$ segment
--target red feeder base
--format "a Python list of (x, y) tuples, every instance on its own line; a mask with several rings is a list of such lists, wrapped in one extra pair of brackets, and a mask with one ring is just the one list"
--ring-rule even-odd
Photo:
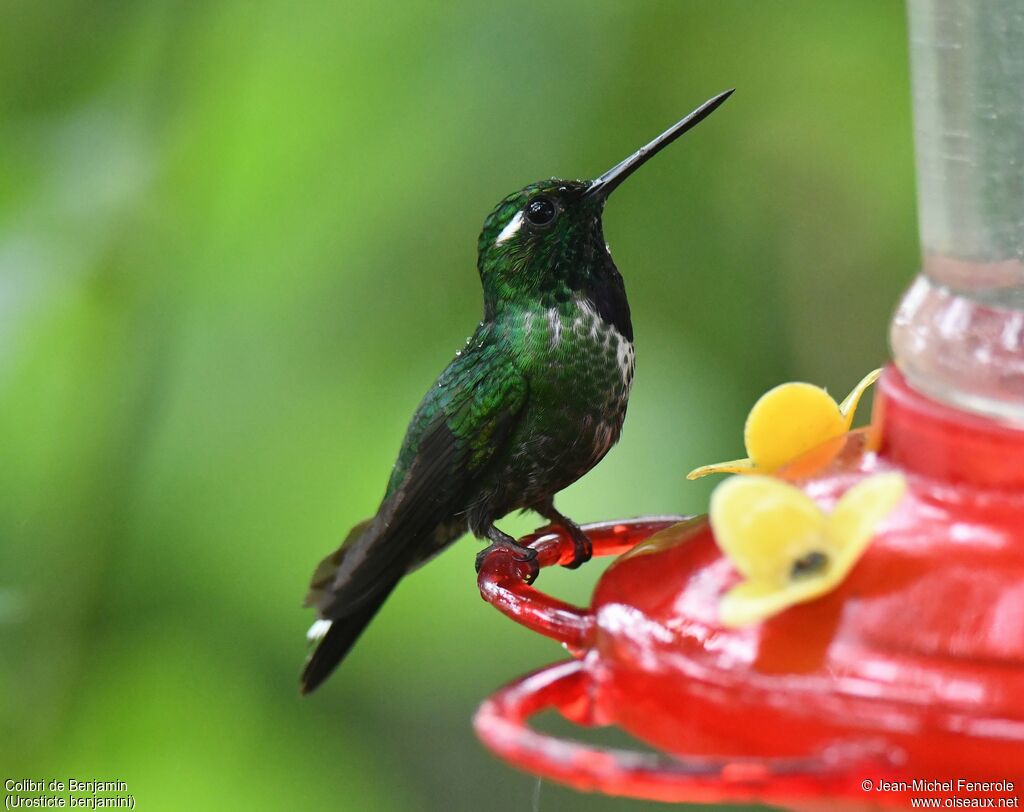
[[(488, 747), (518, 767), (582, 789), (657, 800), (703, 802), (754, 800), (806, 807), (826, 798), (867, 805), (908, 805), (913, 797), (970, 799), (993, 798), (997, 805), (1014, 805), (1024, 777), (1024, 433), (932, 402), (909, 388), (892, 367), (880, 381), (873, 426), (798, 461), (782, 472), (826, 509), (863, 477), (893, 469), (905, 473), (909, 493), (879, 527), (874, 542), (837, 590), (747, 629), (725, 629), (716, 618), (719, 599), (739, 578), (715, 543), (706, 520), (652, 519), (590, 526), (596, 554), (622, 554), (599, 581), (589, 610), (571, 606), (528, 587), (511, 556), (499, 551), (487, 558), (478, 578), (483, 597), (521, 624), (564, 643), (575, 658), (535, 673), (499, 691), (481, 707), (474, 723)], [(544, 736), (526, 727), (527, 718), (548, 707), (583, 725), (618, 725), (663, 754), (612, 751)], [(529, 537), (544, 567), (570, 560), (570, 541), (553, 533)]]

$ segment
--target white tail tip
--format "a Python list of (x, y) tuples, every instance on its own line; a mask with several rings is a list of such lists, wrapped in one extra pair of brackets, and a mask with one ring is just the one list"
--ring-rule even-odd
[(330, 620), (320, 619), (313, 623), (307, 632), (307, 639), (309, 643), (314, 644), (319, 643), (327, 633), (331, 627), (332, 623)]

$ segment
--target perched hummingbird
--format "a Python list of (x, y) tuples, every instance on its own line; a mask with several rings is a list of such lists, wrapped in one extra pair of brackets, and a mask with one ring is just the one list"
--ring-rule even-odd
[(623, 281), (606, 246), (602, 228), (602, 211), (609, 194), (646, 161), (713, 112), (732, 93), (731, 89), (709, 100), (658, 137), (593, 181), (548, 179), (531, 184), (503, 199), (486, 219), (478, 243), (478, 267), (484, 295), (484, 319), (424, 397), (410, 423), (377, 515), (355, 526), (340, 547), (317, 566), (306, 601), (321, 617), (309, 632), (317, 645), (301, 676), (301, 692), (312, 692), (339, 664), (401, 578), (469, 531), (492, 542), (477, 558), (477, 567), (490, 549), (506, 548), (537, 572), (536, 554), (496, 527), (495, 521), (516, 509), (530, 509), (565, 529), (574, 542), (573, 568), (590, 559), (592, 547), (581, 528), (554, 508), (553, 496), (592, 469), (619, 439), (634, 373), (633, 331)]

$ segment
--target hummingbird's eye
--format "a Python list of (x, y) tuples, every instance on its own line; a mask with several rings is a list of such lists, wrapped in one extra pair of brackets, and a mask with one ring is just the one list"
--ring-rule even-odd
[(531, 225), (540, 227), (548, 225), (554, 220), (557, 212), (555, 204), (548, 198), (541, 195), (530, 200), (527, 204), (524, 210), (526, 219)]

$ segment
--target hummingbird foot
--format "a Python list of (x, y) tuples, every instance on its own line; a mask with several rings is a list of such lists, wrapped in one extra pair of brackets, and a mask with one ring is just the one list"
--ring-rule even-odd
[(524, 579), (528, 585), (535, 581), (539, 573), (540, 567), (537, 561), (537, 550), (518, 544), (512, 537), (504, 533), (492, 524), (486, 530), (487, 537), (492, 543), (477, 554), (475, 564), (476, 571), (479, 572), (486, 557), (496, 550), (508, 550), (515, 561), (528, 564), (529, 570)]
[(553, 524), (559, 526), (569, 537), (573, 544), (574, 555), (572, 561), (564, 566), (570, 569), (575, 569), (590, 560), (593, 554), (593, 546), (591, 541), (577, 524), (554, 508), (553, 502), (539, 507), (537, 512)]

